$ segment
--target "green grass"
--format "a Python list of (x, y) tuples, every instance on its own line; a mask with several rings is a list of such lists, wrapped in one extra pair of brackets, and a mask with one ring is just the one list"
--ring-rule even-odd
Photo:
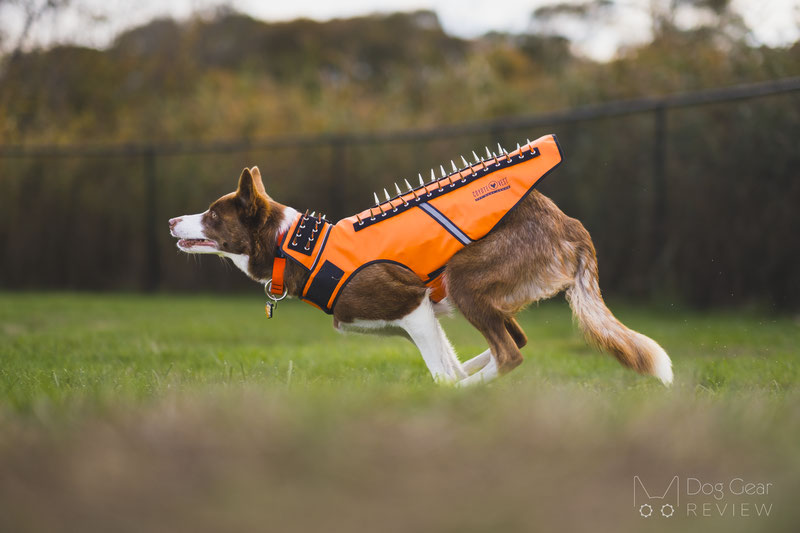
[[(791, 531), (800, 514), (793, 503), (800, 488), (800, 324), (796, 317), (763, 316), (752, 312), (703, 312), (611, 304), (616, 315), (629, 326), (658, 340), (673, 359), (676, 383), (671, 389), (622, 368), (613, 358), (587, 347), (573, 325), (564, 301), (547, 302), (518, 317), (530, 340), (522, 367), (491, 385), (465, 390), (434, 385), (415, 347), (403, 339), (337, 334), (328, 316), (298, 302), (281, 303), (272, 321), (263, 316), (263, 301), (255, 291), (252, 296), (204, 296), (5, 293), (0, 296), (0, 474), (0, 530), (158, 530), (171, 531), (260, 530), (267, 514), (274, 530), (427, 530), (460, 531), (555, 529), (637, 530), (643, 523), (630, 509), (632, 475), (658, 483), (675, 475), (720, 481), (738, 477), (777, 483), (768, 500), (777, 507), (768, 519), (725, 517), (651, 519), (647, 527), (679, 526), (686, 531)], [(483, 338), (460, 317), (442, 321), (462, 360), (486, 349)], [(136, 528), (121, 525), (137, 516)]]

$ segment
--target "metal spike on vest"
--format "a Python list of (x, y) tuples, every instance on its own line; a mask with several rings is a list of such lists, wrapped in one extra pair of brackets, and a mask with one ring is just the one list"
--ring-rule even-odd
[(299, 229), (304, 217), (298, 214), (288, 233), (310, 232), (309, 227), (319, 226), (312, 239), (302, 238), (296, 246), (286, 238), (281, 248), (288, 258), (307, 272), (308, 279), (301, 293), (301, 299), (331, 314), (341, 292), (356, 271), (374, 263), (391, 263), (407, 269), (419, 277), (432, 291), (430, 297), (434, 302), (446, 297), (446, 288), (442, 282), (443, 268), (455, 253), (492, 231), (537, 185), (540, 181), (562, 162), (562, 153), (555, 136), (547, 135), (524, 145), (509, 153), (499, 146), (500, 156), (487, 150), (489, 160), (482, 160), (473, 152), (476, 162), (448, 177), (441, 165), (442, 176), (450, 180), (436, 179), (435, 172), (431, 170), (431, 182), (426, 184), (419, 174), (420, 185), (415, 189), (405, 180), (408, 191), (403, 193), (395, 182), (398, 195), (392, 200), (385, 188), (386, 202), (381, 203), (374, 192), (375, 206), (333, 224), (321, 217), (318, 225), (306, 225), (305, 229)]

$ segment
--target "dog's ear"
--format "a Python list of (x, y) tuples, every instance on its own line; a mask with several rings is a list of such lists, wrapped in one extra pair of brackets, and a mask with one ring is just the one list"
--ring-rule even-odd
[(240, 176), (238, 188), (236, 193), (236, 197), (248, 218), (254, 218), (258, 222), (263, 222), (268, 217), (269, 211), (269, 204), (265, 195), (263, 185), (257, 168), (255, 169), (258, 177), (257, 180), (250, 169), (244, 168)]
[(255, 187), (255, 189), (263, 195), (268, 196), (265, 189), (260, 172), (257, 166), (255, 166), (250, 169), (250, 171)]

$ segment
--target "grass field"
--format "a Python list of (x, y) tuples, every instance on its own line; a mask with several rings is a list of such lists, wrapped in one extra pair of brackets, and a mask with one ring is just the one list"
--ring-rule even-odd
[[(677, 383), (671, 389), (621, 368), (613, 358), (587, 347), (571, 323), (569, 309), (563, 301), (547, 303), (519, 315), (530, 340), (522, 367), (491, 385), (463, 391), (434, 385), (416, 349), (403, 339), (336, 334), (327, 316), (301, 303), (282, 303), (273, 320), (266, 320), (257, 290), (250, 296), (162, 296), (5, 293), (0, 300), (0, 531), (580, 531), (797, 531), (800, 507), (800, 323), (796, 317), (610, 305), (622, 322), (658, 340), (673, 358)], [(680, 476), (681, 496), (674, 517), (640, 517), (633, 503), (633, 477), (637, 475), (656, 492), (663, 492), (674, 475)], [(486, 349), (482, 338), (459, 317), (442, 321), (462, 360)], [(768, 494), (733, 494), (737, 481), (771, 484)], [(690, 494), (690, 481), (722, 483), (722, 492)], [(759, 505), (771, 505), (769, 514), (755, 515)]]

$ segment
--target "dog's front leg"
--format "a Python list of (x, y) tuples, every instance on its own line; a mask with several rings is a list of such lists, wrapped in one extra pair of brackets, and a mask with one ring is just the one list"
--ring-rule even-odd
[(435, 381), (449, 383), (453, 383), (466, 376), (444, 332), (435, 316), (430, 300), (427, 295), (415, 310), (396, 322), (407, 332), (420, 351)]
[(463, 367), (464, 371), (468, 374), (472, 374), (484, 368), (492, 359), (491, 352), (488, 348), (487, 350), (463, 363)]
[(491, 381), (498, 377), (498, 369), (496, 361), (489, 350), (473, 359), (477, 359), (478, 357), (482, 357), (485, 353), (489, 353), (488, 361), (475, 373), (457, 382), (456, 385), (460, 387), (483, 383)]

